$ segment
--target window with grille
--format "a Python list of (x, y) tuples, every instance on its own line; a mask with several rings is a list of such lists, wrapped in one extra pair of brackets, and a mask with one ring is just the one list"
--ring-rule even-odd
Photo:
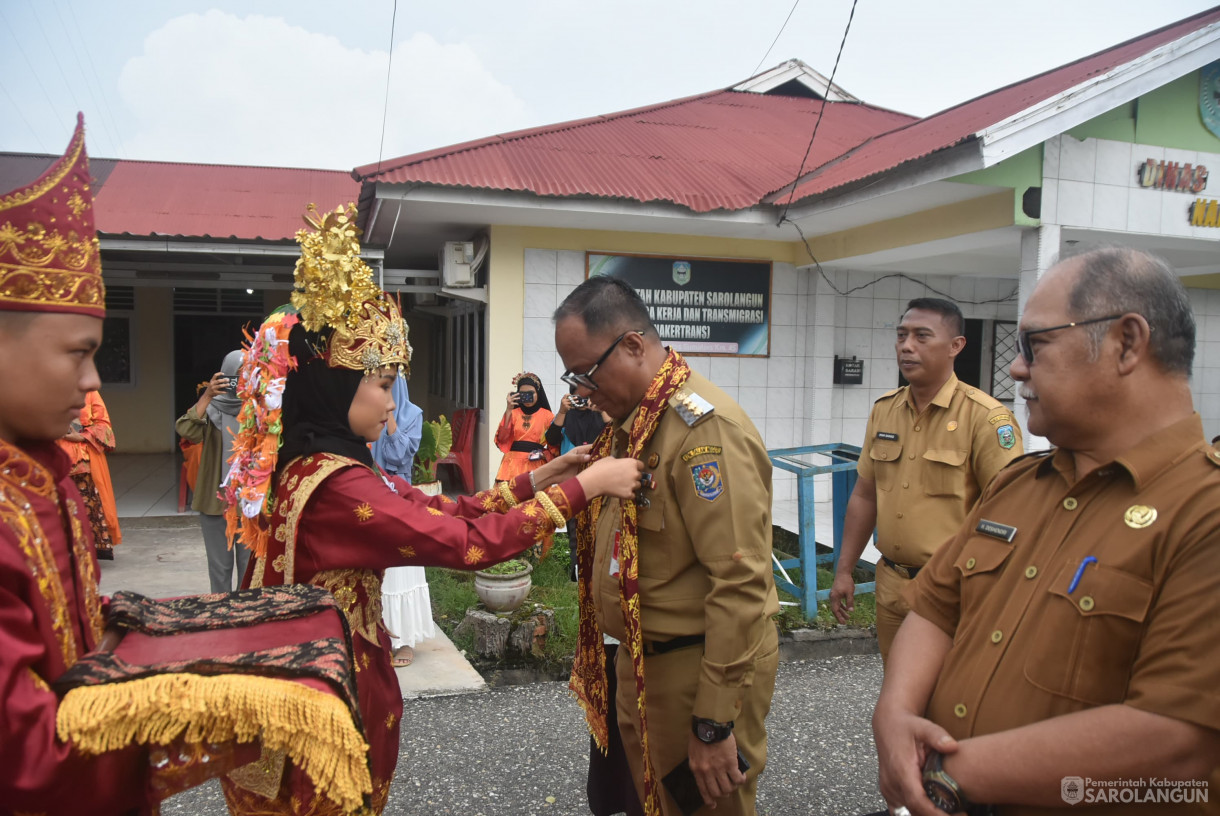
[(106, 286), (105, 300), (107, 312), (103, 325), (103, 339), (94, 359), (102, 383), (109, 385), (134, 385), (133, 345), (131, 333), (135, 307), (133, 286)]
[(992, 396), (1001, 401), (1011, 404), (1015, 397), (1016, 386), (1008, 371), (1017, 353), (1017, 323), (1013, 321), (993, 321), (992, 364)]

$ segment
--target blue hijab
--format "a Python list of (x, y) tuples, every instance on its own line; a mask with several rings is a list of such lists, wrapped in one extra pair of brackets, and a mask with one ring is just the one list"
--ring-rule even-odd
[(410, 482), (413, 461), (421, 441), (423, 417), (422, 409), (410, 402), (407, 380), (399, 374), (392, 386), (392, 395), (396, 405), (395, 411), (396, 433), (391, 435), (387, 426), (377, 441), (372, 444), (372, 456), (379, 466), (389, 474), (398, 475)]

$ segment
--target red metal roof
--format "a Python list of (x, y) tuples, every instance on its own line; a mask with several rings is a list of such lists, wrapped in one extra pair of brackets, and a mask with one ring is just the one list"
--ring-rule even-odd
[[(766, 194), (791, 181), (799, 165), (823, 101), (813, 99), (722, 90), (649, 107), (498, 136), (382, 162), (358, 168), (352, 174), (362, 181), (416, 183), (534, 193), (547, 196), (584, 196), (672, 202), (699, 212), (742, 209), (757, 205)], [(871, 137), (913, 121), (911, 116), (862, 104), (830, 102), (806, 167), (817, 166)]]
[(171, 163), (119, 160), (95, 194), (95, 217), (99, 233), (145, 236), (175, 236), (275, 240), (291, 239), (305, 225), (302, 219), (310, 202), (324, 210), (359, 199), (360, 187), (346, 171)]
[[(820, 194), (895, 168), (905, 163), (956, 145), (976, 134), (1036, 104), (1130, 62), (1160, 47), (1220, 20), (1220, 9), (1213, 9), (1106, 50), (985, 95), (875, 138), (813, 172), (797, 187), (793, 200)], [(772, 196), (777, 201), (788, 200), (785, 194)]]

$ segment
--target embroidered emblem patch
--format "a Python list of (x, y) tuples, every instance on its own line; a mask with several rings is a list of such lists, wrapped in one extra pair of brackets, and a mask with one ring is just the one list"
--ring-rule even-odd
[[(687, 462), (698, 456), (708, 454), (718, 455), (723, 453), (722, 447), (714, 445), (702, 445), (691, 449), (682, 455), (682, 461)], [(654, 467), (656, 465), (649, 465)]]
[(713, 462), (692, 466), (691, 470), (696, 492), (699, 497), (712, 502), (725, 491), (720, 475), (718, 462)]
[(996, 429), (1000, 446), (1006, 449), (1010, 449), (1014, 447), (1016, 441), (1015, 437), (1015, 433), (1012, 425), (1008, 424), (1000, 426)]

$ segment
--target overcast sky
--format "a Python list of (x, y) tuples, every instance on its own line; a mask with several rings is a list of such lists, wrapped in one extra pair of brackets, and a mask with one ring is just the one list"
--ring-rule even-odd
[[(796, 57), (829, 76), (852, 0), (801, 0), (774, 48), (763, 58), (793, 5), (792, 0), (515, 0), (400, 1), (392, 30), (393, 0), (262, 0), (258, 3), (188, 0), (0, 0), (0, 150), (61, 153), (69, 139), (75, 111), (85, 110), (90, 155), (101, 157), (343, 169), (508, 131), (652, 104), (734, 85), (762, 69)], [(859, 0), (835, 82), (866, 102), (924, 116), (1207, 9), (1212, 3), (1186, 0)], [(391, 31), (394, 30), (388, 110), (385, 105)]]

